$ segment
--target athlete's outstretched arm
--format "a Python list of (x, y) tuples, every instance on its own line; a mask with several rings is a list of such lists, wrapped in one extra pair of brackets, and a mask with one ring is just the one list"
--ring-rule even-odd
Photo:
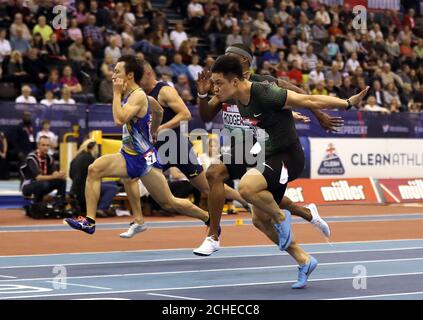
[[(317, 109), (309, 109), (313, 114), (318, 121), (320, 125), (324, 130), (331, 131), (337, 131), (338, 128), (343, 126), (343, 122), (342, 118), (338, 117), (333, 117)], [(300, 88), (288, 81), (278, 78), (278, 86), (285, 89), (293, 91), (300, 94), (307, 94), (302, 88)], [(305, 119), (303, 115), (298, 115), (293, 110), (294, 121), (309, 122), (311, 119)]]
[(166, 86), (161, 89), (159, 96), (159, 101), (163, 106), (171, 108), (176, 114), (172, 119), (167, 122), (162, 124), (160, 129), (172, 129), (180, 126), (180, 121), (188, 121), (192, 119), (191, 114), (189, 110), (175, 89), (169, 86)]
[(151, 126), (150, 130), (153, 137), (153, 140), (155, 140), (157, 136), (157, 132), (163, 118), (163, 109), (159, 102), (157, 100), (150, 96), (148, 96), (148, 99), (150, 103), (151, 113)]
[(126, 104), (122, 107), (121, 105), (122, 99), (121, 100), (123, 89), (123, 79), (118, 78), (113, 80), (113, 100), (112, 104), (114, 121), (117, 126), (121, 126), (129, 122), (134, 116), (141, 114), (141, 111), (145, 110), (144, 114), (147, 110), (147, 101), (146, 94), (140, 91), (134, 92), (129, 98)]
[(359, 104), (368, 92), (369, 87), (367, 87), (359, 93), (353, 96), (346, 100), (340, 99), (335, 97), (320, 95), (309, 95), (299, 94), (289, 90), (288, 89), (287, 94), (286, 105), (296, 108), (300, 108), (321, 109), (325, 108), (332, 109), (340, 108), (341, 109), (345, 109), (350, 106), (355, 106)]

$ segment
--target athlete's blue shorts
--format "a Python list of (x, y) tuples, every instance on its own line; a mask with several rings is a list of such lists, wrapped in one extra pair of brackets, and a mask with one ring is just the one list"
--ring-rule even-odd
[(154, 167), (159, 169), (163, 169), (159, 162), (157, 151), (154, 147), (151, 151), (153, 151), (157, 160), (152, 165), (148, 165), (146, 160), (143, 154), (135, 155), (131, 155), (122, 150), (120, 152), (125, 159), (128, 176), (132, 179), (142, 177), (146, 175)]
[[(177, 148), (170, 150), (159, 149), (165, 143), (159, 143), (155, 145), (155, 146), (158, 151), (160, 161), (163, 171), (165, 171), (172, 167), (177, 167), (188, 179), (192, 179), (196, 177), (203, 172), (203, 168), (201, 164), (199, 164), (198, 159), (194, 150), (191, 142), (189, 140), (184, 142), (188, 144), (188, 157), (181, 157), (181, 152), (187, 152), (186, 150), (184, 151), (180, 146), (180, 137), (178, 140)], [(172, 157), (168, 154), (164, 154), (168, 151), (169, 152), (176, 152), (176, 157)], [(170, 160), (165, 163), (165, 159), (170, 159), (175, 158), (175, 161)]]

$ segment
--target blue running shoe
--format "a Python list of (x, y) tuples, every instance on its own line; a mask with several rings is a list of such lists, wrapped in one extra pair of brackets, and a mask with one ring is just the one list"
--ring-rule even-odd
[(284, 210), (285, 217), (286, 217), (284, 221), (278, 224), (274, 225), (278, 234), (279, 238), (279, 249), (282, 251), (286, 250), (290, 245), (292, 241), (291, 219), (291, 214), (288, 210)]
[(95, 231), (95, 224), (91, 225), (87, 219), (85, 217), (79, 216), (77, 219), (67, 218), (63, 220), (64, 224), (66, 224), (70, 226), (70, 227), (74, 229), (83, 231), (89, 234), (93, 234)]
[(292, 285), (292, 289), (301, 289), (305, 287), (309, 276), (314, 270), (317, 266), (318, 265), (318, 261), (312, 256), (310, 256), (310, 262), (300, 267), (299, 266), (299, 270), (298, 279), (296, 283)]

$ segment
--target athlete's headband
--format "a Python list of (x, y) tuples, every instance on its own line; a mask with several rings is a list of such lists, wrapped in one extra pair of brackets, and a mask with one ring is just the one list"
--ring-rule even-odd
[(252, 63), (253, 58), (251, 54), (250, 54), (246, 51), (240, 48), (234, 46), (230, 46), (225, 50), (225, 54), (229, 53), (233, 53), (241, 56), (247, 58), (250, 64)]

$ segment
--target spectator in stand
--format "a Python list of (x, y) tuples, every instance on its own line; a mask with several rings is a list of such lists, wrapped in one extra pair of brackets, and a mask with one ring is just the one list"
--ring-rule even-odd
[(112, 73), (107, 73), (101, 81), (99, 87), (98, 98), (99, 96), (99, 101), (103, 103), (112, 103), (113, 97), (113, 92)]
[(271, 29), (269, 25), (265, 20), (265, 18), (264, 13), (258, 11), (256, 20), (254, 20), (253, 25), (253, 31), (257, 33), (261, 31), (264, 35), (266, 37), (271, 33)]
[(353, 52), (348, 60), (347, 60), (345, 68), (347, 72), (354, 73), (357, 68), (360, 67), (360, 62), (359, 64), (357, 53), (355, 52)]
[(383, 34), (381, 30), (380, 25), (377, 23), (375, 23), (369, 33), (368, 33), (371, 40), (374, 41), (375, 41), (377, 36), (381, 37), (383, 40)]
[(121, 51), (119, 47), (117, 45), (117, 41), (116, 37), (111, 37), (110, 40), (109, 46), (106, 47), (104, 52), (105, 56), (106, 54), (110, 54), (112, 57), (113, 63), (116, 63), (117, 61), (121, 56)]
[(352, 82), (351, 77), (347, 76), (345, 78), (344, 76), (342, 87), (341, 85), (340, 90), (339, 97), (342, 99), (346, 99), (351, 96), (356, 94), (356, 89), (353, 85)]
[(55, 103), (56, 104), (74, 104), (76, 103), (74, 99), (71, 98), (71, 91), (70, 87), (64, 86), (62, 89), (61, 99), (56, 100)]
[(35, 97), (31, 96), (32, 89), (31, 88), (29, 85), (23, 85), (21, 89), (21, 93), (23, 93), (18, 97), (16, 98), (15, 102), (17, 103), (21, 103), (36, 104), (37, 102)]
[(90, 13), (87, 10), (84, 1), (82, 1), (82, 0), (78, 2), (76, 11), (75, 12), (75, 19), (78, 25), (82, 26), (86, 24), (87, 24)]
[(418, 39), (417, 44), (413, 47), (413, 51), (417, 57), (418, 59), (423, 60), (423, 39), (422, 37)]
[(381, 84), (379, 80), (375, 80), (373, 83), (372, 87), (369, 91), (369, 96), (374, 96), (376, 100), (376, 104), (382, 107), (385, 107), (386, 105), (385, 95), (383, 90), (382, 89)]
[(158, 64), (155, 68), (155, 71), (159, 79), (160, 78), (161, 78), (164, 73), (165, 75), (165, 73), (171, 77), (174, 75), (172, 69), (168, 66), (167, 65), (167, 58), (165, 55), (161, 55), (158, 60)]
[(393, 100), (397, 100), (396, 101), (399, 106), (401, 106), (401, 101), (399, 96), (398, 91), (394, 83), (392, 82), (388, 84), (387, 84), (386, 88), (384, 91), (385, 101), (388, 106), (390, 106)]
[(123, 46), (121, 50), (121, 54), (124, 55), (135, 55), (136, 53), (134, 49), (132, 48), (133, 42), (133, 40), (129, 38), (124, 38), (123, 36)]
[(53, 92), (54, 91), (48, 90), (45, 93), (44, 99), (41, 100), (40, 103), (48, 107), (49, 107), (55, 103), (55, 98)]
[(203, 24), (203, 22), (205, 14), (203, 6), (200, 2), (199, 0), (191, 0), (187, 8), (188, 19), (190, 27), (194, 30), (193, 34), (197, 34), (202, 31), (200, 31)]
[[(110, 19), (110, 13), (107, 8), (103, 7), (103, 8), (98, 7), (98, 2), (94, 0), (90, 0), (90, 6), (89, 10), (90, 14), (94, 16), (96, 19), (97, 24), (99, 27), (103, 27), (109, 25)], [(88, 18), (88, 25), (90, 22), (90, 18)]]
[(181, 54), (177, 53), (174, 57), (174, 61), (170, 66), (170, 67), (173, 72), (173, 79), (177, 79), (178, 78), (180, 74), (184, 74), (191, 80), (192, 80), (187, 66), (182, 62), (182, 58)]
[(178, 23), (175, 24), (175, 30), (171, 31), (170, 36), (170, 40), (171, 40), (176, 51), (178, 51), (183, 41), (188, 40), (188, 37), (185, 31), (184, 32), (183, 24), (178, 22)]
[(312, 95), (328, 95), (328, 93), (326, 89), (325, 88), (325, 82), (323, 81), (319, 81), (321, 82), (317, 82), (315, 87), (312, 91)]
[(61, 83), (59, 78), (60, 76), (58, 69), (51, 69), (49, 75), (47, 82), (44, 85), (44, 90), (53, 92), (53, 96), (59, 97), (63, 84)]
[(391, 66), (389, 63), (385, 63), (383, 66), (381, 75), (382, 81), (383, 86), (387, 87), (386, 86), (391, 83), (395, 83), (395, 82), (401, 86), (403, 85), (403, 81), (402, 80), (398, 75), (391, 71)]
[(242, 43), (242, 37), (240, 34), (241, 29), (240, 28), (238, 25), (234, 25), (232, 28), (232, 33), (227, 35), (226, 40), (226, 46), (230, 46), (233, 44), (238, 43)]
[(188, 77), (184, 74), (180, 74), (177, 78), (177, 83), (175, 83), (175, 86), (174, 86), (180, 96), (181, 95), (184, 90), (190, 90), (190, 87)]
[(360, 48), (360, 46), (358, 42), (357, 42), (353, 33), (352, 32), (348, 32), (347, 37), (343, 44), (344, 50), (346, 54), (350, 54), (354, 52), (358, 52)]
[(315, 23), (312, 28), (312, 36), (313, 40), (321, 43), (324, 44), (327, 42), (328, 37), (328, 33), (326, 29), (323, 24), (322, 20), (320, 18), (316, 18), (315, 21)]
[(113, 58), (111, 54), (106, 54), (100, 69), (101, 70), (101, 74), (105, 77), (109, 74), (112, 74), (114, 69), (115, 64), (113, 62)]
[(301, 55), (299, 53), (298, 47), (295, 45), (291, 45), (290, 49), (290, 53), (288, 55), (287, 59), (288, 63), (292, 63), (293, 61), (297, 61), (299, 70), (300, 69), (302, 69), (303, 63), (303, 59)]
[(192, 79), (195, 81), (199, 80), (198, 79), (198, 74), (203, 71), (203, 67), (199, 65), (200, 57), (197, 55), (193, 55), (192, 59), (192, 63), (188, 66), (188, 69)]
[(82, 92), (82, 87), (78, 79), (74, 76), (73, 75), (72, 66), (68, 65), (64, 67), (63, 71), (63, 75), (60, 81), (62, 83), (63, 87), (65, 87), (69, 88), (72, 94)]
[(324, 85), (325, 78), (324, 71), (323, 73), (324, 67), (322, 61), (319, 61), (316, 66), (316, 68), (309, 73), (309, 77), (308, 80), (310, 85), (316, 85), (319, 83), (323, 83)]
[(243, 26), (241, 30), (242, 42), (245, 45), (250, 48), (252, 48), (253, 44), (253, 38), (252, 36), (250, 26), (249, 28), (246, 24), (245, 26)]
[(96, 16), (91, 14), (88, 19), (88, 23), (84, 28), (83, 30), (84, 38), (88, 39), (88, 38), (92, 39), (92, 41), (100, 46), (102, 46), (104, 42), (103, 31), (100, 27), (96, 26)]
[(315, 19), (320, 19), (325, 27), (328, 27), (331, 23), (331, 19), (329, 14), (326, 9), (326, 6), (322, 4), (321, 4), (318, 11), (316, 13)]
[(269, 50), (270, 49), (270, 45), (268, 39), (267, 40), (266, 35), (263, 31), (259, 31), (256, 33), (258, 33), (256, 37), (253, 40), (253, 52), (261, 56), (263, 54)]
[(331, 79), (327, 80), (327, 81), (326, 89), (329, 96), (339, 97), (339, 87), (335, 86), (334, 80)]
[(395, 41), (395, 39), (393, 35), (391, 34), (389, 35), (388, 36), (387, 40), (385, 43), (385, 50), (390, 56), (394, 58), (398, 58), (400, 54), (400, 47), (397, 41)]
[(376, 112), (380, 112), (384, 114), (389, 114), (390, 112), (389, 110), (385, 108), (380, 106), (376, 103), (376, 99), (374, 96), (370, 96), (367, 100), (367, 104), (364, 106), (363, 110), (365, 111)]
[(297, 60), (293, 60), (291, 70), (288, 72), (288, 76), (289, 80), (293, 82), (297, 86), (302, 84), (303, 82), (303, 77), (301, 69)]
[(21, 29), (18, 29), (16, 32), (16, 37), (12, 38), (11, 41), (11, 46), (13, 51), (17, 51), (21, 53), (22, 54), (26, 54), (30, 47), (30, 41), (27, 39), (23, 38), (23, 33)]
[(5, 57), (11, 56), (10, 55), (12, 51), (12, 48), (9, 41), (6, 38), (6, 30), (4, 29), (0, 29), (0, 65), (1, 65)]
[(21, 13), (16, 13), (14, 19), (14, 21), (10, 27), (10, 32), (11, 40), (14, 40), (14, 38), (18, 38), (20, 34), (22, 39), (29, 41), (32, 39), (31, 33), (27, 25), (23, 22), (23, 18)]
[(308, 71), (310, 71), (316, 68), (318, 62), (318, 58), (317, 57), (314, 53), (314, 47), (311, 45), (310, 44), (307, 48), (306, 53), (302, 55), (303, 65), (303, 70)]
[(343, 32), (341, 28), (339, 28), (339, 21), (335, 19), (334, 19), (331, 26), (328, 30), (328, 32), (329, 36), (333, 36), (335, 39), (344, 37), (344, 36)]
[(271, 36), (269, 41), (271, 45), (275, 45), (276, 46), (278, 50), (284, 50), (286, 49), (285, 40), (285, 31), (284, 27), (278, 27), (277, 29), (277, 33)]
[(273, 18), (277, 13), (274, 2), (273, 0), (266, 0), (266, 5), (263, 11), (264, 16), (266, 21), (271, 21)]
[(81, 63), (85, 58), (85, 53), (87, 52), (85, 46), (83, 42), (83, 37), (79, 37), (75, 39), (75, 41), (69, 46), (68, 51), (68, 56), (70, 60), (74, 62)]
[(179, 50), (178, 51), (179, 54), (181, 54), (183, 63), (187, 65), (191, 64), (192, 56), (192, 51), (191, 44), (189, 40), (185, 40), (181, 45)]
[(28, 74), (32, 83), (39, 85), (46, 81), (48, 70), (45, 65), (44, 61), (43, 61), (39, 58), (38, 51), (37, 49), (31, 48), (28, 53), (28, 55), (24, 60), (24, 69)]
[[(72, 18), (70, 22), (70, 27), (67, 31), (69, 38), (74, 41), (78, 38), (81, 37), (82, 39), (83, 35), (81, 29), (80, 30), (78, 22), (76, 18)], [(83, 3), (82, 1), (81, 3)]]
[(53, 29), (46, 23), (46, 17), (44, 16), (39, 16), (37, 25), (34, 26), (33, 30), (33, 34), (40, 33), (45, 44), (50, 38), (52, 33), (53, 33)]
[(404, 16), (403, 21), (403, 26), (406, 27), (406, 26), (410, 28), (410, 30), (412, 30), (416, 27), (416, 23), (414, 18), (415, 14), (415, 10), (411, 8), (407, 11), (409, 12)]
[(280, 59), (277, 47), (274, 45), (270, 45), (269, 51), (268, 51), (264, 53), (262, 58), (263, 60), (263, 62), (267, 62), (271, 64), (272, 66), (276, 66), (280, 61)]
[(223, 34), (222, 36), (223, 25), (219, 11), (220, 10), (215, 10), (215, 9), (211, 11), (210, 15), (206, 20), (204, 27), (204, 31), (208, 34), (208, 37), (210, 45), (210, 51), (213, 53), (217, 53), (217, 52), (221, 45), (220, 41), (221, 41)]
[(303, 54), (306, 53), (307, 48), (310, 44), (306, 37), (306, 34), (302, 32), (299, 38), (296, 43), (296, 44), (298, 48), (299, 53)]
[(51, 34), (50, 40), (46, 42), (45, 46), (47, 53), (47, 58), (50, 60), (54, 60), (51, 62), (57, 61), (65, 61), (66, 57), (62, 52), (60, 45), (59, 46), (57, 35), (54, 33)]

